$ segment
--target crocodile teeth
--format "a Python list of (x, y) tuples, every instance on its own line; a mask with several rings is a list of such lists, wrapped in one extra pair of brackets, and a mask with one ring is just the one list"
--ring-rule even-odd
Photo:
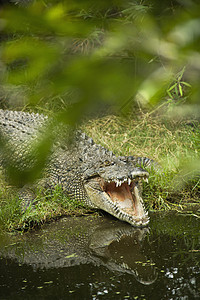
[(128, 179), (128, 185), (132, 184), (131, 183), (131, 179), (129, 177)]
[(116, 183), (116, 187), (121, 186), (122, 182), (119, 180), (117, 180)]

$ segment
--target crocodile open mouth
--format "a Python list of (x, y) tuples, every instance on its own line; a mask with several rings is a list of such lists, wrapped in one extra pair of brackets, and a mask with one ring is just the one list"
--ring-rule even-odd
[(114, 203), (118, 203), (119, 204), (121, 209), (126, 212), (130, 214), (134, 214), (137, 215), (137, 207), (135, 199), (133, 199), (133, 197), (135, 198), (134, 188), (136, 186), (134, 182), (131, 182), (131, 184), (129, 186), (128, 183), (123, 183), (119, 186), (116, 186), (115, 182), (110, 182), (112, 183), (105, 183), (104, 186), (103, 190), (106, 192)]
[[(119, 180), (105, 181), (102, 177), (98, 177), (93, 178), (93, 189), (94, 191), (96, 186), (101, 193), (97, 196), (100, 200), (100, 196), (105, 199), (104, 206), (106, 202), (109, 209), (104, 209), (118, 218), (122, 220), (126, 221), (135, 226), (145, 226), (149, 223), (149, 219), (148, 214), (145, 209), (142, 198), (140, 194), (140, 185), (142, 184), (141, 180), (148, 181), (147, 176), (143, 176), (132, 179), (128, 178), (123, 180)], [(103, 209), (101, 205), (98, 206)]]
[[(141, 218), (142, 217), (147, 215), (145, 215), (146, 213), (144, 209), (143, 202), (143, 201), (139, 194), (138, 184), (138, 180), (131, 180), (129, 179), (124, 182), (119, 181), (105, 182), (104, 182), (103, 186), (101, 185), (103, 191), (107, 193), (112, 201), (124, 212), (135, 217)], [(147, 181), (147, 178), (142, 178), (146, 181)]]

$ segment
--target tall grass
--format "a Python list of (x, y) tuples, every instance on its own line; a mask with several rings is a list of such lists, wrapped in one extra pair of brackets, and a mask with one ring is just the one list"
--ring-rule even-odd
[(100, 143), (107, 148), (111, 149), (116, 155), (133, 155), (137, 156), (148, 157), (156, 161), (161, 166), (155, 170), (150, 170), (149, 185), (145, 184), (143, 193), (147, 206), (151, 209), (179, 209), (188, 207), (188, 204), (195, 203), (200, 204), (199, 196), (200, 194), (200, 182), (199, 175), (195, 171), (195, 165), (199, 159), (199, 143), (200, 131), (198, 127), (194, 127), (193, 124), (182, 120), (176, 121), (172, 119), (163, 119), (150, 113), (140, 114), (135, 118), (135, 114), (126, 118), (122, 117), (109, 116), (91, 121), (84, 128), (88, 135), (93, 137), (96, 143)]
[(13, 189), (13, 187), (5, 186), (5, 181), (1, 179), (0, 184), (0, 230), (7, 230), (11, 231), (16, 230), (26, 230), (40, 226), (44, 223), (54, 220), (62, 216), (73, 215), (82, 215), (90, 213), (89, 209), (84, 208), (83, 204), (75, 200), (69, 199), (63, 192), (60, 186), (56, 186), (54, 190), (41, 191), (41, 190), (36, 191), (36, 197), (33, 204), (29, 206), (25, 212), (22, 212), (21, 207), (22, 207), (21, 202), (18, 197), (18, 191)]

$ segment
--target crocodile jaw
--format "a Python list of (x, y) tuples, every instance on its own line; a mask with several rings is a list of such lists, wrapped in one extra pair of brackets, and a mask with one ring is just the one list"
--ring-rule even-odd
[(100, 177), (96, 177), (91, 179), (84, 185), (89, 198), (92, 203), (97, 207), (109, 213), (119, 219), (127, 222), (136, 227), (143, 227), (148, 225), (149, 221), (148, 213), (145, 210), (142, 199), (140, 195), (140, 191), (138, 182), (136, 180), (126, 181), (122, 183), (118, 181), (106, 182)]

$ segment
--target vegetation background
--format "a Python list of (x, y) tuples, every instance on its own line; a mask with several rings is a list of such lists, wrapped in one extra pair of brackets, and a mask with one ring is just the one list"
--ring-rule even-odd
[[(99, 143), (112, 150), (117, 154), (146, 156), (158, 161), (163, 170), (151, 175), (149, 186), (144, 186), (144, 193), (147, 205), (151, 209), (181, 209), (187, 206), (187, 211), (199, 204), (200, 181), (199, 176), (200, 167), (199, 152), (200, 131), (199, 127), (200, 107), (199, 103), (200, 91), (200, 5), (198, 0), (160, 1), (131, 0), (95, 1), (48, 1), (13, 1), (0, 7), (0, 19), (1, 44), (0, 53), (0, 76), (1, 80), (0, 99), (0, 107), (4, 108), (38, 112), (53, 116), (57, 122), (63, 122), (73, 127), (79, 125)], [(38, 222), (66, 212), (70, 208), (57, 189), (54, 204), (46, 198), (40, 213), (29, 211), (22, 217), (19, 212), (16, 200), (11, 197), (9, 205), (5, 204), (10, 196), (4, 184), (1, 190), (1, 212), (0, 216), (2, 224), (12, 227), (11, 219), (21, 223), (28, 220)], [(199, 215), (197, 210), (194, 215)]]

